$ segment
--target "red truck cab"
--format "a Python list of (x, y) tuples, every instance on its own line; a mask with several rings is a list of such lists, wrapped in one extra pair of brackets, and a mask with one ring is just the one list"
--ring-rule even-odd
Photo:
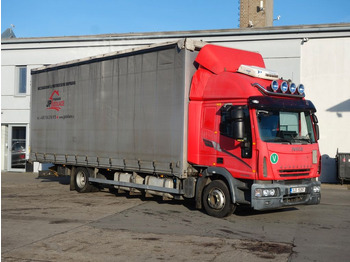
[[(202, 172), (197, 184), (196, 201), (198, 207), (204, 207), (210, 215), (221, 217), (231, 213), (238, 204), (248, 204), (256, 210), (274, 209), (279, 207), (302, 204), (318, 204), (320, 200), (320, 183), (317, 179), (320, 175), (321, 159), (317, 141), (319, 136), (315, 106), (311, 101), (305, 100), (304, 87), (279, 78), (277, 73), (266, 69), (262, 56), (256, 53), (207, 44), (201, 49), (195, 61), (198, 68), (192, 79), (189, 106), (188, 129), (188, 162)], [(227, 204), (226, 190), (229, 190), (230, 204)]]

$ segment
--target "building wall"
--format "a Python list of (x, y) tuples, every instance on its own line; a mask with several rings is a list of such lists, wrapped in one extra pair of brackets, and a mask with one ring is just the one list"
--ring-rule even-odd
[(1, 164), (2, 170), (7, 170), (8, 168), (7, 162), (8, 160), (8, 152), (7, 148), (8, 140), (8, 127), (4, 125), (2, 125), (1, 128)]
[[(28, 87), (26, 96), (18, 97), (14, 95), (15, 75), (15, 65), (27, 65), (29, 69), (44, 65), (62, 62), (156, 43), (171, 41), (181, 38), (187, 37), (220, 45), (252, 51), (261, 53), (264, 58), (266, 67), (277, 72), (286, 79), (291, 79), (297, 84), (302, 83), (306, 86), (306, 98), (312, 100), (317, 107), (321, 133), (320, 146), (323, 157), (322, 162), (323, 169), (322, 180), (327, 181), (336, 181), (335, 155), (338, 147), (341, 152), (350, 152), (350, 142), (346, 138), (346, 131), (349, 127), (349, 112), (350, 96), (348, 87), (350, 66), (349, 52), (350, 30), (350, 24), (342, 25), (307, 27), (288, 27), (268, 29), (224, 30), (206, 31), (154, 33), (134, 35), (88, 36), (48, 38), (40, 38), (18, 39), (2, 42), (2, 110), (2, 125), (21, 124), (29, 125), (30, 93), (30, 74), (28, 70), (27, 79)], [(4, 158), (6, 154), (2, 154), (2, 163)], [(7, 165), (2, 165), (3, 170)], [(1, 130), (5, 133), (5, 128)], [(6, 149), (2, 148), (2, 152)]]
[(336, 168), (335, 156), (338, 150), (342, 152), (350, 153), (350, 137), (349, 133), (350, 121), (350, 50), (350, 38), (332, 38), (328, 39), (310, 39), (302, 45), (301, 51), (302, 55), (301, 63), (302, 81), (305, 85), (307, 91), (306, 96), (313, 101), (318, 111), (317, 115), (319, 119), (320, 133), (320, 139), (319, 141), (323, 164), (323, 169), (322, 176), (329, 175), (322, 180), (334, 182), (336, 178), (335, 172)]

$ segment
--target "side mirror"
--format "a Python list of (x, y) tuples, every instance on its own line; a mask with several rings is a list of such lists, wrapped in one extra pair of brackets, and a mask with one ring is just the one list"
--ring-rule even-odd
[(316, 136), (316, 140), (319, 140), (320, 138), (320, 136), (319, 127), (317, 123), (315, 123), (315, 128)]
[(320, 136), (319, 128), (318, 123), (318, 119), (316, 115), (314, 114), (310, 115), (312, 116), (312, 119), (314, 123), (316, 135), (316, 140), (319, 140)]
[(231, 111), (231, 117), (233, 121), (232, 124), (232, 130), (233, 138), (236, 140), (243, 140), (244, 138), (245, 131), (244, 128), (244, 113), (243, 108), (239, 107), (234, 110)]
[(244, 112), (242, 107), (236, 107), (235, 109), (231, 111), (231, 117), (233, 120), (238, 119), (244, 119)]

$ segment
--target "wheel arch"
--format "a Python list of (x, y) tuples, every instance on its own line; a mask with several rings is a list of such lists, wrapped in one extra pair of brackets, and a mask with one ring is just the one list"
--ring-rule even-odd
[(219, 179), (226, 183), (230, 193), (232, 203), (235, 204), (237, 203), (236, 191), (237, 185), (239, 181), (232, 177), (232, 176), (225, 168), (217, 167), (208, 167), (202, 174), (202, 176), (197, 180), (196, 191), (195, 199), (196, 201), (196, 208), (201, 209), (202, 207), (202, 196), (203, 190), (208, 183), (209, 183), (213, 180)]
[(236, 191), (237, 183), (230, 173), (224, 168), (218, 167), (210, 167), (207, 169), (207, 173), (211, 175), (210, 176), (216, 179), (220, 179), (224, 181), (226, 184), (230, 192), (231, 198), (231, 202), (234, 204), (238, 203), (237, 202)]

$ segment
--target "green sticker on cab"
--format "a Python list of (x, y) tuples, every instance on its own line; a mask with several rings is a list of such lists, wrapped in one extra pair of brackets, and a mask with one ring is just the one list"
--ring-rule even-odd
[(279, 159), (278, 154), (275, 153), (271, 154), (270, 159), (270, 160), (272, 164), (276, 164), (277, 163)]

